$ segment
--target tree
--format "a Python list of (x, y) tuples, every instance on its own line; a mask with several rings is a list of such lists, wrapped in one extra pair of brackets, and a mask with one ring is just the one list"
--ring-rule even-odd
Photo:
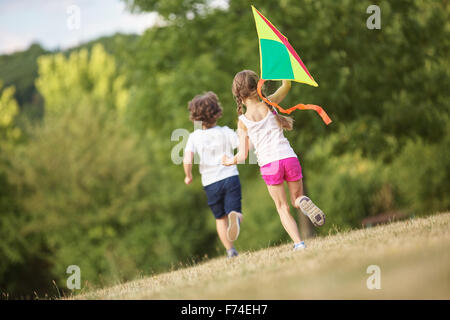
[(125, 76), (118, 74), (116, 63), (114, 57), (106, 53), (102, 45), (98, 44), (93, 46), (90, 55), (87, 49), (83, 49), (71, 53), (67, 59), (62, 53), (42, 56), (38, 58), (39, 75), (36, 81), (36, 86), (43, 97), (45, 101), (45, 111), (49, 113), (59, 113), (64, 109), (77, 104), (87, 104), (94, 107), (100, 104), (105, 105), (109, 108), (118, 110), (123, 112), (128, 102), (128, 91), (125, 85)]
[[(20, 129), (15, 126), (15, 119), (18, 114), (19, 110), (18, 104), (14, 98), (15, 88), (12, 86), (3, 89), (0, 93), (0, 144), (3, 143), (13, 142), (17, 140), (20, 136)], [(2, 83), (0, 80), (0, 91), (2, 88)]]
[(36, 99), (35, 95), (37, 94), (34, 81), (37, 75), (37, 58), (42, 55), (49, 52), (45, 50), (38, 44), (34, 42), (27, 50), (6, 55), (0, 55), (0, 77), (4, 82), (6, 87), (12, 85), (16, 87), (15, 97), (22, 108), (24, 105), (33, 103), (33, 99)]
[(194, 14), (199, 12), (208, 2), (211, 2), (211, 0), (168, 0), (164, 1), (154, 0), (124, 0), (128, 4), (128, 8), (133, 11), (147, 11), (151, 12), (154, 11), (167, 19), (174, 18), (186, 18), (187, 13), (191, 13)]

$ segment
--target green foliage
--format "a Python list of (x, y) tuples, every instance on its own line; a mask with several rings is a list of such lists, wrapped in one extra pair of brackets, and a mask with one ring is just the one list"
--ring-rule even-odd
[(20, 129), (15, 126), (15, 119), (19, 111), (18, 105), (14, 97), (15, 89), (13, 86), (2, 89), (2, 83), (0, 82), (0, 101), (0, 147), (1, 149), (1, 144), (5, 144), (9, 142), (13, 142), (17, 140), (20, 136)]
[(44, 98), (47, 113), (58, 113), (64, 108), (78, 104), (90, 104), (94, 106), (101, 104), (105, 105), (111, 108), (123, 111), (128, 101), (128, 92), (125, 87), (125, 80), (124, 76), (118, 75), (114, 57), (106, 53), (102, 45), (98, 44), (92, 48), (89, 56), (87, 49), (82, 49), (77, 52), (72, 52), (67, 59), (62, 53), (51, 55), (38, 57), (39, 72), (39, 76), (36, 81), (36, 86)]
[(24, 104), (31, 103), (33, 99), (37, 99), (36, 94), (36, 90), (34, 86), (34, 80), (37, 75), (37, 64), (36, 59), (47, 52), (38, 44), (32, 44), (28, 49), (22, 52), (19, 52), (8, 55), (0, 55), (0, 78), (4, 81), (6, 86), (14, 85), (17, 90), (15, 97), (20, 105), (23, 106)]
[(326, 233), (335, 226), (342, 228), (360, 226), (361, 220), (369, 214), (376, 214), (388, 209), (392, 209), (377, 201), (376, 195), (380, 192), (383, 186), (383, 166), (381, 162), (363, 157), (360, 151), (349, 152), (339, 155), (334, 152), (334, 146), (345, 133), (341, 131), (340, 132), (318, 140), (310, 150), (305, 161), (309, 166), (304, 178), (307, 183), (308, 193), (315, 202), (327, 215), (327, 224), (319, 231)]
[(38, 44), (32, 44), (27, 50), (6, 55), (0, 55), (0, 77), (4, 82), (6, 86), (13, 86), (16, 88), (15, 97), (20, 106), (20, 112), (18, 121), (18, 125), (23, 129), (29, 120), (33, 121), (40, 120), (43, 115), (43, 102), (41, 97), (35, 86), (35, 80), (38, 76), (37, 72), (38, 68), (37, 62), (37, 58), (43, 55), (60, 52), (67, 57), (70, 53), (85, 49), (89, 51), (97, 44), (101, 44), (109, 54), (121, 58), (117, 63), (117, 67), (120, 71), (122, 62), (127, 59), (132, 59), (132, 53), (127, 52), (128, 56), (123, 56), (126, 53), (125, 48), (130, 48), (137, 39), (138, 35), (131, 35), (118, 33), (112, 36), (105, 36), (64, 51), (58, 51), (50, 52), (44, 49)]
[[(17, 126), (17, 117), (19, 110), (18, 104), (14, 98), (15, 87), (11, 86), (3, 89), (0, 82), (0, 233), (1, 237), (0, 246), (0, 291), (17, 293), (20, 292), (29, 295), (31, 294), (30, 288), (36, 288), (36, 290), (47, 288), (51, 280), (48, 276), (48, 272), (45, 269), (45, 265), (36, 252), (40, 245), (40, 241), (39, 237), (29, 237), (20, 232), (21, 227), (29, 222), (29, 216), (22, 209), (23, 201), (18, 195), (17, 190), (10, 182), (8, 177), (15, 159), (13, 155), (20, 142), (21, 131)], [(32, 263), (43, 268), (32, 275), (26, 266)]]
[(408, 141), (405, 147), (395, 160), (389, 170), (390, 176), (395, 184), (399, 192), (399, 201), (402, 205), (411, 209), (417, 214), (424, 213), (430, 214), (443, 210), (448, 210), (450, 207), (450, 201), (449, 197), (450, 191), (450, 123), (447, 116), (447, 126), (444, 137), (441, 142), (432, 144), (427, 144), (421, 139)]
[(211, 1), (205, 0), (167, 0), (163, 1), (155, 0), (125, 0), (129, 8), (133, 11), (147, 11), (152, 12), (154, 11), (166, 18), (170, 18), (179, 17), (185, 18), (187, 13), (192, 13), (200, 11), (203, 7), (202, 5)]

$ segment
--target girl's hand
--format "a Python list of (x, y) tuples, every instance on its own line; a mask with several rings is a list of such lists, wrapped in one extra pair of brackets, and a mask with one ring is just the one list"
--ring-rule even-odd
[(284, 86), (289, 89), (291, 88), (291, 80), (282, 80), (282, 86)]
[(227, 166), (235, 165), (236, 163), (236, 159), (235, 157), (229, 158), (225, 155), (223, 155), (222, 161), (222, 165)]
[(185, 184), (188, 185), (192, 182), (193, 179), (192, 176), (186, 176), (184, 180)]

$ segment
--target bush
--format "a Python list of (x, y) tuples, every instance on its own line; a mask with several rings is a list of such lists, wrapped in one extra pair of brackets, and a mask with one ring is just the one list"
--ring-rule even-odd
[(414, 211), (415, 214), (428, 213), (435, 213), (441, 211), (448, 211), (450, 207), (450, 135), (448, 129), (447, 132), (439, 143), (431, 144), (424, 143), (422, 139), (418, 138), (414, 140), (410, 140), (394, 162), (389, 170), (390, 176), (396, 187), (399, 193), (401, 205)]
[(383, 187), (383, 167), (381, 162), (362, 157), (360, 150), (338, 155), (334, 154), (334, 146), (340, 139), (340, 134), (330, 135), (328, 140), (322, 139), (316, 142), (307, 154), (304, 167), (304, 178), (308, 193), (311, 198), (326, 214), (327, 222), (324, 228), (319, 229), (322, 234), (337, 226), (341, 228), (360, 227), (362, 219), (369, 214), (375, 214), (384, 209), (380, 204), (377, 196)]

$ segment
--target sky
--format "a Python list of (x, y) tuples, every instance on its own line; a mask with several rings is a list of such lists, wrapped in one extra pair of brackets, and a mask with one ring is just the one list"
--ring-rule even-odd
[(144, 30), (158, 22), (158, 17), (156, 13), (150, 13), (132, 14), (126, 10), (125, 1), (117, 0), (0, 0), (0, 54), (7, 54), (27, 49), (33, 43), (37, 42), (46, 49), (66, 49), (94, 39), (103, 36), (111, 35), (117, 32), (142, 34)]

